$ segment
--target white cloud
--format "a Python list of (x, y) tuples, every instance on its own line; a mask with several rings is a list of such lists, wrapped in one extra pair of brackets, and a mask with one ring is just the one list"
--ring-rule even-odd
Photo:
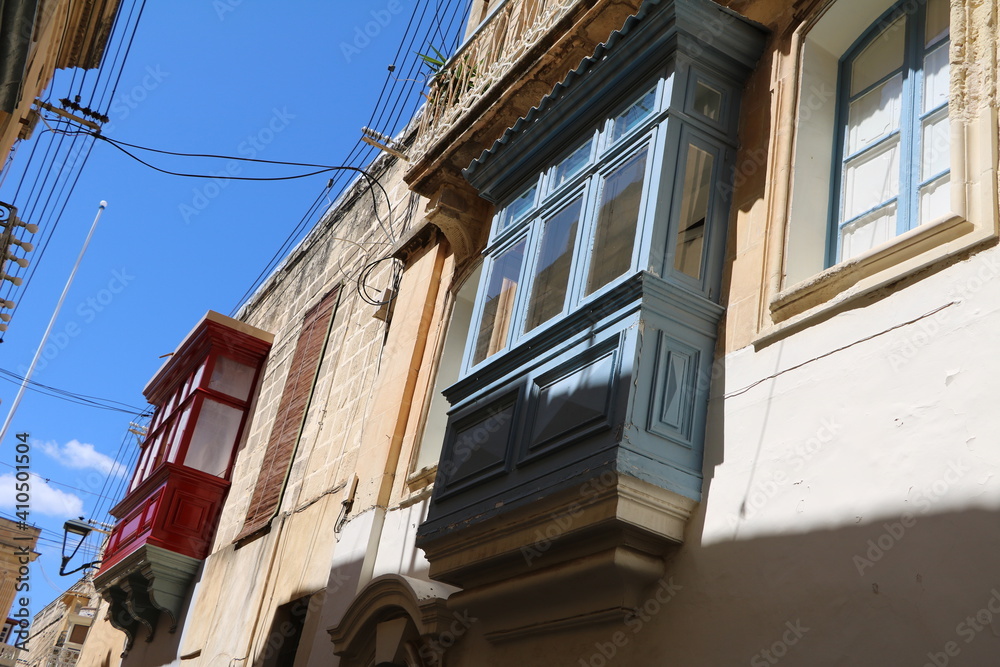
[[(82, 499), (75, 495), (52, 487), (43, 479), (33, 474), (29, 478), (28, 502), (30, 514), (36, 513), (63, 518), (69, 518), (84, 515)], [(0, 508), (7, 510), (15, 510), (15, 505), (20, 504), (17, 499), (16, 479), (14, 474), (2, 474), (0, 478)]]
[(57, 442), (50, 441), (48, 442), (34, 441), (33, 445), (49, 456), (68, 468), (84, 470), (89, 469), (95, 470), (104, 474), (120, 477), (125, 476), (127, 472), (122, 465), (118, 464), (111, 458), (95, 450), (94, 445), (73, 439), (68, 442), (61, 448)]

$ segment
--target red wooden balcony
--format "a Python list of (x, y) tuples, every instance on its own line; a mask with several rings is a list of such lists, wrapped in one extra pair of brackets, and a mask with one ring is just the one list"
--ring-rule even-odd
[(151, 638), (161, 611), (169, 614), (174, 631), (186, 591), (201, 562), (209, 553), (227, 491), (233, 462), (243, 433), (266, 357), (271, 347), (272, 335), (210, 311), (149, 383), (144, 392), (148, 402), (157, 406), (126, 496), (110, 511), (118, 520), (106, 544), (102, 565), (93, 582), (112, 607), (111, 622), (126, 633), (130, 647), (140, 626), (144, 626)]
[(164, 463), (133, 493), (124, 501), (114, 508), (116, 516), (121, 516), (106, 545), (102, 572), (108, 569), (142, 544), (151, 544), (201, 561), (208, 555), (222, 503), (230, 485), (228, 481), (181, 465)]

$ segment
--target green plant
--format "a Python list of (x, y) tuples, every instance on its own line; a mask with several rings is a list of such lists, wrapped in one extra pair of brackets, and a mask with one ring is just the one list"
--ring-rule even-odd
[(470, 55), (466, 54), (450, 68), (446, 68), (449, 59), (433, 45), (428, 45), (433, 54), (415, 53), (430, 69), (430, 76), (427, 83), (431, 89), (431, 94), (424, 93), (425, 98), (432, 102), (435, 94), (449, 84), (453, 75), (460, 85), (464, 81), (464, 91), (471, 90), (478, 74), (478, 68), (476, 64), (470, 65)]
[(417, 56), (430, 68), (430, 81), (432, 85), (436, 82), (438, 77), (442, 72), (447, 62), (447, 57), (433, 46), (429, 45), (430, 50), (433, 51), (433, 55), (421, 53), (417, 52)]

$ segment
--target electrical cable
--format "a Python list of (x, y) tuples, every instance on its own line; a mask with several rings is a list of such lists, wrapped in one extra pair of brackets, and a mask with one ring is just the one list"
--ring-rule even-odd
[[(362, 171), (356, 168), (344, 166), (327, 166), (311, 172), (281, 177), (258, 177), (236, 176), (226, 176), (227, 180), (246, 181), (282, 181), (298, 179), (338, 170)], [(218, 175), (177, 172), (157, 167), (149, 163), (104, 137), (99, 137), (126, 155), (149, 168), (164, 174), (183, 177), (213, 179), (218, 178)]]
[[(65, 397), (88, 402), (103, 407), (133, 414), (142, 413), (145, 409), (111, 399), (107, 399), (73, 392), (46, 385), (33, 380), (28, 380), (29, 387), (34, 387), (41, 391), (48, 391), (55, 397)], [(24, 382), (24, 377), (12, 371), (0, 368), (0, 379), (6, 379), (13, 382)]]
[[(389, 134), (395, 134), (396, 128), (401, 117), (407, 118), (407, 122), (416, 115), (419, 97), (413, 95), (414, 81), (424, 63), (419, 58), (415, 58), (411, 61), (411, 67), (402, 80), (408, 80), (409, 84), (399, 89), (399, 95), (393, 104), (393, 108), (389, 115), (389, 126), (383, 132)], [(442, 39), (440, 52), (454, 52), (457, 48), (460, 33), (456, 30), (454, 40), (454, 46), (449, 47), (447, 39)], [(451, 17), (448, 21), (449, 31), (453, 29), (455, 18), (459, 15), (450, 0), (448, 7), (443, 13), (451, 12)], [(428, 44), (433, 45), (430, 29), (424, 33), (423, 41)], [(399, 103), (404, 100), (413, 100), (411, 104)], [(412, 40), (408, 48), (413, 49)], [(427, 51), (426, 47), (422, 47), (420, 51)], [(459, 3), (456, 7), (461, 8), (463, 3)], [(437, 16), (431, 18), (437, 20)]]
[[(131, 481), (131, 475), (126, 475), (119, 480), (112, 492), (108, 494), (110, 497), (118, 499), (123, 498)], [(125, 469), (134, 473), (141, 451), (139, 447), (132, 449), (132, 454), (128, 457)], [(110, 513), (106, 511), (105, 518), (111, 519), (110, 523), (115, 521), (114, 517), (111, 517)]]
[(260, 272), (251, 285), (238, 300), (230, 315), (234, 316), (242, 306), (245, 301), (250, 298), (266, 277), (281, 260), (286, 253), (285, 249), (299, 233), (301, 229), (312, 216), (332, 186), (332, 179), (315, 200), (279, 248), (268, 262), (264, 269)]
[[(34, 142), (32, 153), (24, 167), (13, 202), (18, 204), (20, 218), (31, 220), (43, 230), (43, 237), (34, 243), (41, 248), (35, 254), (28, 277), (23, 279), (20, 294), (23, 299), (44, 256), (54, 232), (79, 181), (80, 176), (90, 156), (94, 143), (90, 142), (86, 149), (78, 150), (78, 140), (71, 141), (65, 159), (60, 160), (59, 170), (54, 170), (54, 164), (62, 150), (64, 136), (57, 144), (52, 138), (47, 144), (46, 155), (36, 169), (35, 153), (42, 140)], [(135, 1), (124, 25), (124, 32), (129, 33), (128, 44), (122, 57), (118, 58), (125, 40), (124, 33), (118, 39), (118, 48), (110, 65), (100, 67), (94, 81), (94, 93), (107, 71), (105, 91), (109, 80), (115, 79), (115, 87), (120, 82), (126, 58), (130, 51), (145, 4), (144, 0), (134, 22), (130, 20), (135, 10)], [(85, 76), (77, 83), (79, 68), (75, 68), (70, 79), (67, 97), (83, 94)], [(32, 174), (36, 175), (32, 180), (32, 191), (28, 196), (26, 205), (21, 203), (20, 194), (21, 187)], [(108, 39), (108, 45), (112, 44), (118, 35), (122, 11), (115, 14), (114, 29)], [(16, 286), (12, 283), (8, 286), (6, 298), (10, 301)], [(55, 87), (50, 86), (45, 99), (51, 102)], [(56, 221), (48, 225), (54, 215)], [(63, 33), (68, 29), (68, 18)], [(50, 181), (54, 171), (55, 179)], [(55, 146), (55, 154), (50, 153)], [(38, 210), (44, 196), (44, 202)]]
[[(401, 100), (406, 98), (406, 89), (412, 89), (413, 85), (389, 85), (389, 80), (394, 79), (398, 84), (401, 80), (393, 76), (390, 70), (380, 96), (380, 100), (372, 114), (369, 126), (381, 124), (384, 119), (391, 123), (396, 123), (400, 115), (406, 110), (406, 104), (400, 104)], [(368, 283), (382, 261), (386, 261), (389, 257), (382, 257), (372, 262), (366, 261), (353, 282), (357, 283), (358, 294), (364, 301), (373, 305), (383, 305), (387, 302), (374, 296)], [(406, 38), (409, 34), (415, 18), (419, 15), (417, 22), (417, 28), (410, 37), (409, 45), (411, 48), (427, 14), (428, 3), (424, 3), (415, 7), (408, 24), (406, 34), (397, 51), (397, 60), (406, 47)], [(431, 17), (430, 26), (424, 34), (429, 36), (436, 21), (439, 34), (443, 16), (447, 16), (448, 31), (452, 28), (459, 13), (455, 8), (462, 8), (461, 4), (449, 3), (442, 13), (440, 1), (437, 6), (439, 11)], [(396, 292), (400, 278), (398, 267), (394, 266), (391, 275), (390, 284)], [(387, 89), (389, 93), (388, 100), (392, 107), (387, 120), (385, 114), (390, 104), (380, 104), (384, 100)], [(416, 71), (421, 66), (417, 59), (412, 59), (410, 72)], [(394, 229), (386, 233), (391, 239), (395, 236)], [(352, 159), (356, 150), (352, 150), (348, 158), (349, 163)], [(370, 155), (370, 151), (363, 151), (359, 157)], [(376, 204), (374, 213), (378, 219), (378, 209)], [(459, 36), (456, 32), (455, 39), (456, 46)], [(393, 134), (392, 130), (388, 130), (386, 134)], [(331, 179), (332, 183), (336, 183), (335, 179)], [(266, 267), (263, 273), (268, 272)]]
[[(45, 227), (48, 231), (40, 249), (36, 251), (34, 259), (28, 274), (23, 283), (21, 291), (21, 299), (25, 296), (33, 283), (32, 279), (41, 263), (49, 244), (60, 221), (72, 194), (76, 187), (85, 166), (91, 154), (94, 144), (91, 142), (65, 197), (53, 224)], [(11, 312), (12, 319), (20, 306), (16, 306)], [(0, 336), (0, 342), (4, 341)]]
[[(99, 76), (92, 91), (91, 102), (92, 109), (103, 109), (106, 102), (110, 105), (114, 98), (114, 91), (109, 95), (112, 85), (112, 81), (119, 79), (112, 73), (117, 69), (124, 69), (125, 59), (121, 57), (126, 40), (125, 35), (130, 33), (133, 37), (138, 26), (138, 21), (133, 25), (133, 16), (136, 10), (136, 2), (132, 1), (127, 15), (122, 7), (117, 12), (108, 45), (105, 49), (105, 60), (101, 63), (100, 74), (106, 71), (110, 74), (103, 78), (103, 85), (99, 98), (96, 91), (101, 83), (101, 76)], [(116, 43), (112, 49), (112, 42)]]
[[(214, 176), (175, 172), (161, 169), (150, 164), (126, 150), (122, 146), (173, 156), (231, 160), (288, 166), (321, 167), (318, 171), (294, 177), (240, 177), (235, 180), (284, 180), (336, 170), (357, 172), (367, 180), (372, 199), (373, 213), (381, 229), (391, 241), (395, 241), (392, 225), (392, 201), (381, 182), (363, 169), (351, 166), (334, 166), (311, 163), (298, 163), (211, 154), (185, 153), (141, 146), (111, 139), (95, 133), (85, 132), (111, 144), (127, 155), (147, 166), (161, 172), (179, 176), (192, 177), (214, 178)], [(302, 221), (300, 221), (272, 259), (262, 273), (268, 273), (278, 256), (286, 252), (292, 238), (296, 237), (301, 233)], [(379, 204), (374, 192), (374, 186), (378, 186), (386, 200), (389, 213), (388, 227), (379, 214)], [(303, 221), (310, 219), (321, 201), (329, 192), (331, 181), (304, 217)], [(368, 274), (359, 285), (359, 293), (366, 302), (378, 305), (384, 303), (365, 293), (363, 283)], [(253, 286), (249, 291), (251, 293), (257, 287)]]
[[(44, 171), (44, 178), (36, 179), (35, 183), (40, 186), (36, 191), (34, 184), (27, 197), (27, 204), (19, 210), (19, 217), (31, 220), (36, 220), (43, 232), (43, 238), (40, 250), (35, 252), (27, 278), (22, 280), (24, 284), (21, 290), (22, 297), (27, 291), (32, 278), (39, 264), (54, 230), (54, 225), (50, 228), (43, 219), (52, 201), (66, 166), (66, 160), (62, 159), (58, 170), (45, 166), (39, 167), (39, 172)], [(51, 189), (46, 197), (41, 213), (35, 216), (35, 210), (48, 184), (49, 178), (54, 173), (55, 177), (51, 185)], [(55, 153), (50, 155), (53, 163), (60, 157), (64, 137), (60, 137)], [(43, 159), (43, 163), (49, 160), (51, 143)], [(21, 278), (23, 270), (19, 269), (15, 270), (14, 277)], [(72, 152), (76, 142), (75, 138), (69, 145), (68, 153)], [(12, 282), (7, 297), (11, 296), (15, 286)], [(16, 313), (16, 308), (10, 313), (12, 318)], [(26, 169), (25, 176), (31, 171)]]
[(139, 11), (134, 26), (130, 35), (129, 40), (116, 77), (114, 86), (112, 88), (109, 100), (109, 107), (111, 99), (113, 100), (118, 88), (124, 68), (124, 64), (127, 60), (131, 50), (137, 29), (146, 5), (146, 0), (142, 0)]
[[(94, 496), (101, 498), (106, 498), (102, 494), (73, 486), (44, 477), (34, 472), (29, 472), (30, 475), (48, 484), (54, 484), (69, 489)], [(16, 470), (16, 466), (4, 462), (0, 462), (0, 465)]]
[[(124, 465), (123, 457), (127, 455), (126, 449), (127, 444), (130, 440), (130, 436), (135, 435), (129, 427), (123, 435), (121, 442), (114, 458), (114, 466), (122, 470), (126, 470), (126, 476), (130, 476), (132, 469)], [(110, 472), (105, 478), (99, 493), (103, 495), (109, 488), (112, 476)], [(103, 508), (103, 499), (97, 505), (91, 514), (96, 517)], [(140, 421), (146, 418), (149, 408), (136, 417), (134, 421)]]
[[(119, 26), (125, 13), (120, 9), (115, 14), (114, 21), (109, 32), (109, 43), (103, 55), (105, 59), (111, 52), (110, 43), (114, 37), (120, 34)], [(107, 69), (112, 70), (118, 61), (118, 57), (121, 52), (121, 48), (124, 42), (123, 36), (118, 42), (118, 45), (111, 59)], [(105, 81), (101, 96), (95, 108), (101, 109), (110, 84), (111, 77), (109, 76)], [(136, 6), (133, 0), (125, 24), (127, 27), (131, 22), (131, 18)], [(100, 81), (100, 70), (91, 96), (92, 102)], [(106, 60), (101, 63), (103, 70)]]
[[(254, 181), (277, 181), (297, 179), (332, 171), (345, 171), (356, 172), (366, 179), (370, 187), (378, 186), (386, 200), (391, 215), (391, 200), (383, 186), (363, 168), (347, 165), (328, 165), (312, 163), (282, 161), (213, 154), (189, 153), (170, 151), (137, 145), (113, 139), (96, 132), (79, 130), (75, 132), (66, 130), (65, 134), (85, 134), (106, 142), (140, 163), (159, 172), (180, 177), (215, 179), (218, 175), (185, 173), (166, 170), (152, 165), (121, 147), (123, 146), (170, 156), (231, 160), (254, 163), (317, 168), (319, 170), (303, 174), (281, 177), (245, 177), (229, 176), (227, 180)], [(47, 131), (64, 134), (64, 131), (52, 129)], [(377, 201), (372, 193), (377, 217)], [(383, 224), (380, 217), (379, 222)]]
[[(427, 4), (417, 2), (410, 16), (404, 34), (396, 53), (394, 62), (399, 62), (402, 54), (411, 50), (414, 41), (426, 14)], [(393, 97), (393, 93), (398, 90), (399, 79), (393, 76), (394, 65), (387, 73), (382, 90), (373, 108), (372, 113), (366, 126), (385, 128), (382, 118), (386, 107), (386, 93), (388, 88), (390, 101)], [(359, 140), (349, 154), (344, 163), (351, 164), (368, 164), (374, 148)], [(339, 185), (341, 173), (334, 177), (334, 187)], [(337, 191), (337, 197), (350, 186), (350, 182), (346, 186)], [(396, 134), (393, 127), (383, 132), (390, 135)], [(420, 10), (420, 17), (414, 27), (414, 20)], [(408, 42), (406, 41), (413, 27), (413, 34)], [(401, 90), (400, 95), (406, 94)], [(390, 80), (397, 83), (390, 84)]]

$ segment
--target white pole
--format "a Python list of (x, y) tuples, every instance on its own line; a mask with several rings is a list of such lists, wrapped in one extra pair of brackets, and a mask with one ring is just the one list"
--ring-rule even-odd
[(75, 276), (94, 233), (102, 213), (107, 206), (107, 202), (102, 200), (97, 213), (64, 288), (39, 345), (12, 404), (0, 432), (0, 444), (2, 444), (37, 363), (41, 355), (56, 321)]

